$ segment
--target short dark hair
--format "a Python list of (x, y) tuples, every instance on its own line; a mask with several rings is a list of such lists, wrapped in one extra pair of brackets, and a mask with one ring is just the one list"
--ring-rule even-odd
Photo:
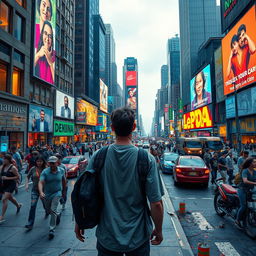
[(111, 115), (111, 121), (115, 131), (116, 135), (119, 136), (124, 137), (129, 135), (132, 133), (133, 127), (135, 120), (135, 113), (132, 109), (127, 107), (122, 107), (124, 108), (119, 108), (113, 111)]
[(246, 26), (247, 25), (243, 24), (239, 26), (241, 27), (238, 28), (238, 32), (237, 33), (238, 37), (239, 37), (243, 29), (246, 33)]
[(233, 36), (231, 40), (231, 46), (230, 44), (232, 50), (233, 47), (233, 44), (236, 42), (238, 42), (238, 36), (237, 35), (233, 35)]
[(252, 164), (255, 159), (256, 158), (251, 157), (249, 158), (248, 158), (243, 162), (242, 166), (242, 170), (249, 168), (251, 164)]
[(243, 151), (243, 154), (248, 155), (249, 155), (249, 151)]

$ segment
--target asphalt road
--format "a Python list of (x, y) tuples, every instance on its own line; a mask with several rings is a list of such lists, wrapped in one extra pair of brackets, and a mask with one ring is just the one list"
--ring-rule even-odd
[(210, 248), (210, 255), (217, 256), (221, 255), (230, 256), (251, 256), (256, 255), (256, 242), (248, 237), (244, 232), (239, 230), (235, 227), (232, 219), (228, 217), (220, 218), (215, 212), (213, 202), (214, 187), (210, 183), (207, 189), (200, 187), (202, 186), (188, 184), (177, 187), (174, 186), (172, 175), (163, 174), (162, 176), (167, 189), (176, 211), (178, 211), (180, 202), (185, 202), (187, 213), (183, 216), (179, 215), (180, 221), (193, 251), (195, 255), (197, 255), (199, 243), (207, 243)]

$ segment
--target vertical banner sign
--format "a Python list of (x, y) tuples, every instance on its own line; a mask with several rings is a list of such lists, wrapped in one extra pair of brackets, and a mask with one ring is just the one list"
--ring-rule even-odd
[(182, 99), (179, 99), (178, 104), (179, 112), (178, 119), (182, 119), (183, 109)]
[(171, 120), (172, 122), (173, 118), (173, 109), (171, 104), (169, 107), (169, 120)]

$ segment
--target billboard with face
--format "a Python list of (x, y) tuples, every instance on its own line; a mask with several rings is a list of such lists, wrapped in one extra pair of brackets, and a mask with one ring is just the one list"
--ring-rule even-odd
[(137, 88), (128, 88), (127, 91), (127, 96), (126, 105), (132, 109), (135, 110), (137, 109)]
[(53, 112), (51, 109), (36, 105), (30, 104), (29, 109), (29, 123), (28, 128), (29, 132), (52, 132), (53, 120)]
[(137, 72), (135, 71), (127, 71), (126, 74), (126, 86), (137, 86)]
[(56, 103), (55, 110), (56, 116), (64, 118), (73, 119), (74, 119), (74, 98), (57, 90), (56, 91)]
[(106, 84), (100, 79), (100, 110), (104, 112), (108, 112), (108, 88)]
[(255, 5), (246, 13), (227, 35), (223, 38), (222, 43), (223, 69), (224, 90), (224, 94), (226, 95), (234, 92), (235, 88), (238, 89), (246, 86), (256, 81), (256, 30)]
[(190, 82), (190, 86), (191, 104), (191, 110), (193, 110), (203, 106), (211, 103), (212, 102), (211, 83), (211, 74), (210, 65), (207, 65), (204, 69), (197, 74)]
[(77, 110), (76, 123), (81, 124), (95, 126), (97, 125), (98, 117), (98, 108), (95, 106), (84, 100), (80, 99), (78, 99), (77, 102)]
[(35, 0), (35, 16), (34, 39), (34, 53), (33, 74), (38, 78), (54, 86), (55, 70), (55, 65), (56, 53), (55, 48), (56, 10), (56, 1), (50, 0)]

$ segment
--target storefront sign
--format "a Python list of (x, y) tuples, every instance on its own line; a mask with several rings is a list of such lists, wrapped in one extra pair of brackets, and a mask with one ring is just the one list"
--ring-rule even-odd
[(74, 134), (74, 123), (72, 123), (61, 121), (56, 121), (55, 119), (54, 124), (54, 136), (73, 136)]
[(21, 105), (17, 103), (13, 103), (5, 101), (4, 102), (1, 98), (0, 103), (0, 112), (4, 112), (17, 114), (19, 115), (26, 116), (26, 107)]
[(194, 129), (211, 128), (213, 125), (212, 116), (210, 110), (208, 106), (205, 106), (203, 107), (190, 112), (183, 115), (183, 129), (186, 130)]

